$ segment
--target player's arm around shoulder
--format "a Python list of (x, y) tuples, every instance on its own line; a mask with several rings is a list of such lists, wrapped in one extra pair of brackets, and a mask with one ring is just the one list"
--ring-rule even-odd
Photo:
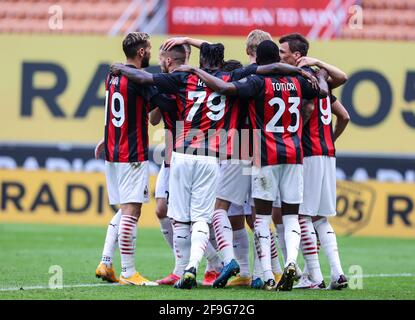
[(212, 75), (201, 69), (188, 66), (182, 66), (175, 70), (183, 72), (190, 72), (196, 75), (210, 88), (214, 91), (222, 95), (237, 95), (237, 90), (235, 85), (231, 82), (226, 82), (219, 78)]
[(316, 66), (321, 69), (325, 69), (328, 73), (329, 77), (328, 82), (331, 88), (336, 88), (344, 84), (348, 79), (347, 74), (342, 70), (335, 66), (318, 59), (310, 57), (302, 57), (298, 59), (297, 64), (299, 67), (308, 66)]
[(173, 47), (177, 45), (180, 45), (187, 44), (197, 48), (200, 48), (203, 43), (206, 43), (211, 44), (209, 41), (187, 37), (172, 37), (174, 38), (170, 38), (165, 41), (162, 47), (162, 49), (167, 51), (171, 49)]
[(132, 68), (120, 63), (116, 63), (112, 65), (111, 66), (110, 71), (114, 74), (121, 74), (125, 76), (132, 81), (138, 84), (143, 85), (150, 85), (154, 84), (153, 76), (152, 74), (145, 71), (134, 68)]
[(257, 71), (256, 69), (256, 74), (265, 75), (275, 74), (286, 75), (302, 75), (302, 69), (296, 66), (293, 66), (288, 64), (277, 62), (278, 63), (273, 63), (271, 64), (258, 66)]

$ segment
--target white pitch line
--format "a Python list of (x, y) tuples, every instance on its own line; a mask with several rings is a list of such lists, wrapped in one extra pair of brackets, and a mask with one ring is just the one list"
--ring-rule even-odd
[[(41, 290), (46, 289), (55, 290), (59, 290), (57, 289), (52, 289), (48, 286), (29, 286), (27, 287), (18, 287), (4, 288), (0, 288), (0, 292), (5, 291), (16, 291), (35, 290)], [(108, 287), (113, 286), (118, 286), (118, 284), (76, 284), (74, 285), (64, 285), (62, 289), (73, 288), (91, 287), (95, 287), (108, 286)]]
[(415, 277), (415, 274), (407, 273), (403, 273), (401, 274), (373, 274), (355, 275), (349, 275), (349, 277), (360, 278), (381, 278), (400, 277)]
[[(407, 273), (403, 273), (401, 274), (375, 274), (353, 275), (348, 275), (349, 279), (352, 278), (388, 278), (411, 277), (415, 277), (415, 274)], [(52, 289), (48, 286), (29, 286), (27, 287), (18, 287), (4, 288), (0, 288), (0, 292), (13, 291), (39, 290), (49, 289), (50, 290), (60, 290), (58, 289)], [(120, 286), (117, 284), (76, 284), (74, 285), (64, 285), (62, 289), (72, 288), (93, 287), (98, 287), (109, 286), (107, 287), (116, 286)]]

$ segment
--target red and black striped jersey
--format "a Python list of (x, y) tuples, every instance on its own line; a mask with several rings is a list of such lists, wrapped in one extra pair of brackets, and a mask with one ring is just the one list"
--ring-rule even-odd
[[(106, 91), (105, 116), (105, 157), (107, 161), (114, 162), (138, 162), (148, 160), (148, 113), (150, 109), (149, 101), (158, 91), (153, 87), (149, 87), (140, 86), (131, 81), (126, 76), (118, 75), (108, 74), (105, 85)], [(129, 64), (129, 67), (136, 67)]]
[(301, 164), (303, 160), (303, 152), (301, 143), (302, 125), (302, 119), (300, 113), (303, 99), (312, 99), (317, 96), (317, 91), (313, 89), (308, 81), (302, 77), (277, 76), (260, 76), (254, 75), (233, 83), (237, 88), (239, 97), (250, 98), (249, 103), (249, 115), (251, 124), (254, 131), (253, 145), (254, 163), (255, 166), (264, 166), (282, 164)]
[[(237, 97), (227, 97), (214, 92), (202, 81), (194, 74), (182, 72), (175, 72), (168, 74), (157, 74), (153, 75), (154, 82), (159, 91), (176, 95), (176, 100), (178, 111), (178, 122), (176, 122), (176, 138), (173, 151), (189, 154), (193, 154), (228, 157), (232, 154), (233, 138), (238, 129), (240, 118), (240, 110)], [(236, 70), (233, 72), (211, 71), (212, 75), (218, 77), (227, 82), (238, 80), (248, 75), (256, 72), (257, 65)]]
[(326, 156), (335, 157), (335, 148), (333, 135), (332, 120), (331, 104), (337, 100), (335, 96), (329, 94), (326, 98), (321, 99), (317, 98), (313, 98), (314, 109), (308, 122), (303, 126), (302, 143), (305, 157), (314, 156)]

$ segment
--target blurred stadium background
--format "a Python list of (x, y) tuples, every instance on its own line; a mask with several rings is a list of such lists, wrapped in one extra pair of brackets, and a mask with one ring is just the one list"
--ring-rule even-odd
[[(124, 60), (121, 44), (124, 33), (137, 30), (150, 33), (153, 48), (150, 71), (157, 71), (157, 47), (171, 35), (190, 35), (225, 44), (225, 56), (249, 63), (245, 53), (245, 39), (250, 30), (257, 28), (270, 32), (275, 39), (290, 32), (300, 32), (311, 40), (310, 56), (316, 57), (342, 68), (349, 76), (348, 82), (334, 92), (350, 113), (351, 119), (349, 126), (337, 144), (338, 216), (331, 221), (339, 235), (415, 238), (415, 0), (317, 0), (311, 1), (289, 0), (259, 0), (255, 1), (233, 0), (59, 0), (0, 0), (0, 34), (2, 70), (0, 90), (2, 123), (0, 131), (0, 224), (16, 223), (33, 224), (106, 225), (115, 209), (108, 205), (103, 172), (104, 161), (94, 159), (93, 148), (103, 135), (104, 79), (110, 63)], [(140, 226), (157, 227), (154, 198), (145, 208), (140, 221)], [(162, 126), (149, 129), (153, 148), (163, 141)], [(158, 166), (153, 162), (151, 180), (153, 192)], [(194, 49), (190, 63), (197, 65), (198, 53)]]

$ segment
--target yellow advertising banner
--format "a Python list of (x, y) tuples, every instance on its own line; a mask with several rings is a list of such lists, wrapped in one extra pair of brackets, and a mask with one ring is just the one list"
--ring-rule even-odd
[(381, 183), (373, 181), (362, 183), (344, 181), (337, 181), (337, 216), (329, 219), (338, 234), (347, 235), (372, 236), (398, 237), (415, 238), (415, 184), (395, 183)]
[[(31, 171), (17, 170), (0, 170), (0, 193), (1, 197), (0, 210), (0, 222), (13, 222), (59, 224), (90, 225), (107, 225), (118, 208), (109, 205), (106, 187), (105, 175), (101, 173), (50, 172), (43, 170)], [(139, 225), (146, 227), (152, 227), (158, 224), (155, 212), (154, 192), (156, 176), (150, 176), (150, 182), (151, 202), (143, 205)]]
[[(104, 175), (99, 173), (71, 173), (40, 171), (9, 170), (0, 170), (0, 223), (12, 222), (88, 225), (107, 225), (116, 209), (109, 206)], [(337, 187), (337, 217), (329, 218), (337, 233), (341, 235), (376, 236), (415, 238), (415, 185), (371, 182), (365, 183), (359, 183), (344, 181), (339, 181)], [(155, 214), (154, 190), (156, 177), (151, 175), (150, 181), (151, 201), (143, 206), (139, 225), (145, 227), (158, 227), (158, 221)]]
[[(4, 35), (0, 36), (1, 45), (0, 58), (3, 63), (0, 90), (1, 99), (0, 110), (4, 120), (0, 132), (0, 142), (74, 143), (79, 144), (93, 144), (103, 136), (104, 79), (110, 63), (124, 60), (121, 43), (123, 37), (55, 35)], [(349, 79), (345, 86), (334, 92), (349, 110), (352, 120), (349, 127), (338, 143), (338, 150), (346, 152), (362, 152), (414, 154), (415, 148), (415, 101), (415, 43), (410, 42), (344, 41), (312, 41), (309, 55), (317, 57), (340, 67), (348, 73)], [(207, 37), (212, 42), (223, 42), (226, 48), (226, 58), (238, 59), (245, 65), (248, 61), (245, 52), (245, 38)], [(152, 52), (151, 65), (157, 65), (157, 50), (165, 37), (152, 37)], [(193, 50), (191, 64), (198, 65), (198, 50)], [(151, 129), (150, 136), (153, 140), (154, 129)]]

